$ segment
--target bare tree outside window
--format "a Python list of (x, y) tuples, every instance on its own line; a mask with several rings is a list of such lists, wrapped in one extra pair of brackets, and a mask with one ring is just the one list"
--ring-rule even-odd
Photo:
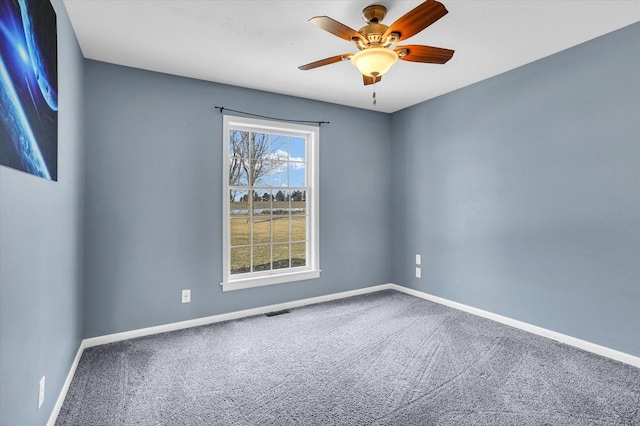
[[(286, 164), (286, 158), (281, 155), (283, 142), (274, 141), (270, 134), (258, 133), (231, 129), (230, 133), (229, 183), (229, 187), (247, 186), (250, 193), (248, 197), (249, 201), (255, 199), (252, 193), (255, 187), (269, 187), (268, 177), (270, 173), (276, 172)], [(237, 201), (238, 190), (233, 190), (230, 195), (232, 202)]]

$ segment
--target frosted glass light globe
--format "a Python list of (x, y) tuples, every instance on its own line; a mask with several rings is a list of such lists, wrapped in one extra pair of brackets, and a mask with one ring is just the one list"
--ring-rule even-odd
[(352, 64), (364, 75), (372, 77), (380, 76), (387, 72), (398, 59), (398, 54), (394, 51), (387, 48), (377, 47), (372, 47), (361, 51), (360, 51), (353, 55), (351, 59)]

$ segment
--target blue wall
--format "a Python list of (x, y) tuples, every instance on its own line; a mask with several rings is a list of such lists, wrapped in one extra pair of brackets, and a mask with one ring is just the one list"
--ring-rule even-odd
[[(86, 61), (87, 157), (85, 322), (84, 337), (91, 337), (338, 292), (390, 282), (390, 207), (387, 197), (390, 191), (390, 115), (140, 70), (92, 61)], [(220, 284), (222, 277), (222, 116), (213, 105), (269, 116), (327, 121), (320, 129), (320, 262), (322, 271), (320, 279), (223, 293)], [(191, 289), (191, 304), (181, 304), (181, 289)]]
[[(49, 181), (0, 165), (0, 425), (41, 425), (46, 423), (68, 373), (81, 340), (81, 309), (84, 167), (82, 80), (83, 82), (83, 60), (62, 2), (56, 0), (52, 2), (57, 15), (58, 39), (58, 87), (59, 91), (58, 138), (58, 182)], [(44, 374), (46, 378), (45, 402), (37, 411), (38, 382)]]
[[(636, 24), (512, 71), (394, 114), (392, 118), (393, 216), (393, 282), (632, 354), (640, 357), (640, 103), (640, 24)], [(423, 255), (422, 279), (414, 278), (414, 254)]]

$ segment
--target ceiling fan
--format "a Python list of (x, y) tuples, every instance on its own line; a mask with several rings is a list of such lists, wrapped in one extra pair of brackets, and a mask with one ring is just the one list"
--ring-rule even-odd
[(352, 64), (362, 73), (365, 85), (374, 84), (380, 81), (382, 76), (398, 59), (406, 61), (439, 64), (444, 64), (453, 56), (454, 50), (421, 45), (409, 45), (390, 47), (399, 42), (408, 39), (434, 23), (448, 13), (444, 5), (436, 0), (427, 0), (401, 17), (389, 26), (381, 23), (385, 16), (387, 11), (386, 7), (376, 4), (368, 6), (362, 10), (362, 18), (368, 24), (357, 31), (327, 16), (319, 16), (311, 18), (309, 22), (347, 41), (354, 43), (359, 52), (338, 55), (300, 66), (299, 70), (308, 70), (343, 61), (351, 60)]

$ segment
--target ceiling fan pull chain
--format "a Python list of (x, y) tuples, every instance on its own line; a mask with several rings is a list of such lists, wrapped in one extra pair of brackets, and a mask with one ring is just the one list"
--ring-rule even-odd
[(377, 103), (375, 87), (376, 81), (376, 77), (374, 77), (373, 90), (373, 105), (375, 106)]

